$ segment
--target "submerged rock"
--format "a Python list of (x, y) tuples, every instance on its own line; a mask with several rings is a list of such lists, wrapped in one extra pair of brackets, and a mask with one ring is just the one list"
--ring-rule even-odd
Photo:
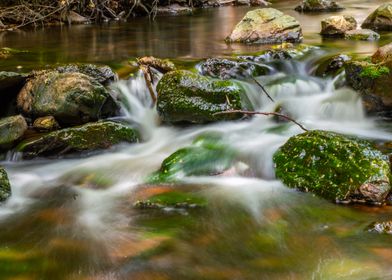
[(387, 221), (385, 222), (375, 222), (368, 226), (367, 230), (370, 232), (374, 232), (382, 234), (392, 234), (392, 221)]
[(226, 120), (231, 120), (240, 118), (242, 114), (225, 114), (213, 115), (216, 113), (229, 110), (240, 110), (242, 107), (241, 100), (242, 90), (238, 85), (231, 81), (215, 80), (184, 70), (170, 72), (164, 75), (157, 85), (158, 98), (157, 99), (157, 110), (163, 121), (173, 123), (179, 122), (198, 123), (202, 123)]
[(248, 12), (242, 20), (235, 27), (230, 36), (227, 37), (226, 41), (231, 42), (249, 43), (268, 44), (287, 42), (300, 42), (302, 39), (302, 31), (299, 22), (293, 17), (284, 14), (278, 10), (271, 8), (267, 8), (263, 9), (258, 9)]
[(298, 5), (295, 9), (296, 11), (301, 12), (330, 12), (343, 10), (344, 8), (334, 1), (328, 0), (303, 0), (300, 5)]
[(357, 25), (355, 18), (351, 16), (344, 15), (342, 16), (332, 16), (325, 19), (321, 21), (321, 35), (326, 36), (344, 36), (344, 34), (348, 31), (356, 29)]
[(289, 187), (298, 189), (302, 191), (314, 193), (319, 196), (330, 200), (375, 203), (382, 203), (391, 189), (390, 182), (391, 175), (388, 158), (380, 152), (372, 147), (370, 143), (364, 141), (352, 139), (336, 133), (316, 130), (307, 132), (290, 138), (274, 155), (273, 159), (276, 166), (276, 176), (280, 179)]
[(234, 151), (222, 143), (217, 137), (205, 136), (195, 140), (192, 146), (186, 147), (178, 150), (164, 160), (159, 170), (151, 175), (148, 180), (148, 183), (166, 183), (175, 182), (187, 176), (216, 175), (221, 173), (231, 167), (234, 160), (235, 155)]
[(330, 76), (334, 76), (340, 73), (344, 70), (345, 63), (346, 63), (352, 59), (348, 56), (344, 54), (339, 54), (341, 55), (337, 55), (330, 57), (329, 57), (319, 65), (316, 71), (316, 75), (321, 77)]
[(56, 70), (60, 73), (71, 73), (76, 72), (81, 73), (93, 78), (98, 82), (104, 85), (108, 85), (108, 84), (117, 80), (118, 78), (116, 73), (108, 66), (100, 66), (92, 64), (70, 64), (66, 65), (60, 66), (55, 69)]
[(33, 124), (34, 129), (35, 129), (40, 132), (48, 132), (59, 129), (60, 127), (56, 120), (53, 116), (49, 116), (45, 117), (41, 117), (36, 119)]
[(20, 140), (26, 131), (27, 129), (27, 124), (25, 120), (21, 115), (16, 115), (18, 116), (13, 116), (1, 119), (0, 120), (0, 149), (6, 149), (12, 147), (12, 146), (16, 141)]
[(377, 9), (366, 18), (362, 25), (362, 28), (366, 28), (374, 30), (384, 31), (388, 31), (392, 30), (392, 3), (385, 3), (377, 8)]
[(7, 199), (11, 194), (11, 189), (10, 185), (6, 171), (2, 168), (0, 166), (0, 201), (3, 201)]
[(17, 104), (20, 111), (29, 116), (36, 118), (50, 115), (56, 118), (60, 123), (69, 124), (80, 124), (99, 119), (102, 114), (102, 109), (107, 101), (112, 99), (108, 91), (99, 83), (92, 78), (84, 74), (78, 73), (60, 73), (56, 71), (45, 71), (37, 74), (27, 82), (19, 94), (17, 100)]
[(238, 60), (233, 60), (217, 58), (211, 58), (206, 61), (200, 64), (200, 71), (202, 75), (206, 75), (215, 78), (224, 79), (222, 80), (231, 79), (242, 79), (247, 78), (251, 76), (258, 76), (267, 74), (270, 70), (265, 66), (260, 65), (251, 62)]
[(371, 41), (375, 41), (379, 39), (380, 37), (381, 36), (377, 33), (369, 29), (360, 29), (358, 30), (351, 30), (346, 32), (345, 35), (345, 39), (354, 40)]
[(136, 130), (123, 124), (110, 121), (101, 121), (103, 122), (90, 123), (77, 127), (68, 128), (48, 133), (32, 139), (28, 139), (22, 142), (17, 146), (16, 150), (23, 153), (23, 158), (32, 158), (38, 156), (55, 156), (75, 152), (88, 151), (100, 149), (105, 149), (122, 142), (134, 143), (139, 141), (139, 135)]

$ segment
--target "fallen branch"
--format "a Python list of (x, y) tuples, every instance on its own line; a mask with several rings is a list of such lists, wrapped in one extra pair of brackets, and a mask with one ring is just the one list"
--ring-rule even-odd
[(252, 111), (234, 110), (227, 110), (229, 111), (225, 111), (214, 113), (214, 115), (227, 114), (232, 114), (239, 113), (247, 115), (256, 115), (275, 116), (283, 118), (291, 122), (292, 122), (298, 126), (303, 130), (307, 132), (309, 130), (305, 128), (302, 124), (299, 123), (295, 120), (291, 118), (286, 115), (278, 113), (272, 112), (258, 112)]

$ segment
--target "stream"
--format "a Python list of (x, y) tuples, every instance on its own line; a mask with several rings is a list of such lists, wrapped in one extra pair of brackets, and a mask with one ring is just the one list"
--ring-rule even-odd
[[(103, 279), (351, 279), (392, 279), (392, 237), (366, 231), (370, 222), (391, 220), (392, 210), (390, 206), (378, 207), (337, 205), (309, 194), (290, 189), (274, 178), (273, 153), (292, 136), (302, 132), (296, 124), (274, 121), (272, 117), (256, 116), (245, 120), (186, 127), (176, 127), (160, 124), (156, 109), (151, 109), (148, 90), (141, 72), (136, 72), (112, 85), (112, 89), (121, 99), (123, 118), (140, 128), (143, 141), (137, 144), (122, 144), (105, 151), (53, 159), (19, 160), (18, 155), (10, 155), (1, 164), (9, 173), (13, 196), (0, 208), (0, 279)], [(223, 40), (250, 7), (224, 7), (197, 11), (194, 16), (159, 18), (152, 22), (140, 17), (127, 23), (110, 23), (99, 26), (48, 27), (31, 31), (0, 33), (0, 45), (28, 51), (8, 59), (1, 69), (27, 71), (58, 63), (84, 62), (108, 64), (116, 70), (127, 69), (127, 59), (147, 55), (168, 58), (194, 69), (203, 58), (257, 52), (269, 46), (226, 45)], [(333, 79), (315, 77), (314, 72), (322, 58), (341, 53), (371, 54), (380, 46), (392, 39), (391, 33), (382, 35), (379, 42), (360, 42), (335, 39), (323, 40), (318, 33), (321, 19), (331, 14), (303, 15), (293, 11), (296, 1), (280, 1), (272, 6), (296, 17), (301, 23), (304, 33), (304, 43), (317, 46), (299, 59), (287, 60), (277, 65), (266, 63), (272, 70), (270, 75), (257, 77), (275, 101), (271, 102), (252, 81), (240, 81), (256, 111), (270, 112), (279, 104), (283, 105), (288, 114), (309, 129), (323, 129), (383, 142), (392, 139), (392, 127), (366, 116), (359, 95), (348, 88), (335, 88), (343, 76)], [(237, 163), (223, 176), (186, 176), (180, 183), (170, 186), (144, 186), (147, 176), (157, 170), (165, 158), (175, 151), (192, 143), (197, 137), (207, 133), (218, 133), (229, 147), (237, 152)], [(206, 202), (206, 207), (192, 208), (136, 209), (133, 205), (140, 199), (152, 193), (183, 192), (191, 193)], [(383, 1), (346, 0), (341, 2), (347, 9), (341, 13), (354, 15), (360, 22)]]

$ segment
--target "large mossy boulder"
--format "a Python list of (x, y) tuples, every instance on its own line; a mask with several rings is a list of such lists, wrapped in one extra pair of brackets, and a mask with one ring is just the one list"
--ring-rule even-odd
[(11, 189), (10, 185), (6, 171), (2, 168), (0, 166), (0, 201), (3, 201), (7, 199), (11, 194)]
[(81, 126), (63, 129), (44, 134), (34, 138), (25, 140), (19, 144), (16, 148), (17, 151), (22, 153), (24, 158), (31, 158), (39, 156), (56, 156), (76, 152), (89, 151), (109, 148), (114, 145), (123, 142), (135, 143), (139, 141), (139, 133), (134, 129), (123, 124), (110, 121), (103, 121), (101, 122), (91, 123), (85, 124)]
[(353, 30), (357, 28), (357, 23), (354, 17), (345, 15), (341, 15), (343, 16), (332, 16), (325, 19), (321, 21), (321, 34), (322, 36), (331, 37), (343, 37), (347, 31)]
[(391, 31), (392, 29), (392, 3), (385, 3), (377, 8), (377, 9), (366, 18), (362, 25), (362, 28), (366, 28), (374, 30), (383, 31)]
[(299, 22), (294, 17), (284, 14), (280, 11), (272, 8), (266, 8), (264, 9), (258, 9), (248, 12), (245, 16), (236, 26), (230, 35), (226, 39), (227, 42), (251, 43), (264, 44), (272, 44), (286, 42), (290, 42), (294, 43), (302, 41), (302, 31)]
[(300, 5), (298, 5), (295, 9), (296, 11), (301, 12), (307, 13), (308, 12), (331, 12), (343, 10), (344, 8), (334, 1), (328, 0), (303, 0)]
[(84, 74), (91, 77), (101, 84), (106, 85), (110, 84), (112, 82), (116, 81), (118, 78), (116, 73), (108, 66), (103, 66), (91, 64), (69, 64), (67, 65), (63, 65), (56, 68), (57, 71), (61, 73), (69, 73), (76, 72)]
[(214, 114), (221, 112), (231, 110), (238, 110), (242, 109), (242, 104), (241, 99), (243, 95), (243, 91), (241, 87), (232, 81), (218, 80), (205, 77), (189, 71), (181, 70), (170, 72), (164, 75), (157, 85), (158, 98), (157, 99), (157, 110), (163, 121), (171, 123), (185, 122), (188, 123), (204, 123), (217, 121), (238, 119), (242, 114)]
[(366, 110), (370, 113), (388, 113), (392, 108), (392, 96), (389, 91), (392, 87), (392, 44), (388, 44), (382, 47), (381, 47), (370, 57), (360, 60), (355, 60), (346, 64), (345, 68), (347, 84), (360, 93), (363, 99)]
[(232, 59), (214, 58), (210, 58), (200, 64), (200, 74), (205, 75), (215, 78), (224, 79), (222, 80), (231, 79), (245, 79), (250, 77), (264, 75), (268, 73), (269, 69), (265, 66), (250, 62), (239, 59), (236, 60)]
[(19, 94), (17, 100), (18, 107), (22, 113), (30, 117), (37, 118), (35, 117), (54, 116), (61, 124), (80, 124), (99, 119), (101, 117), (103, 108), (108, 101), (112, 99), (108, 91), (99, 83), (92, 78), (84, 74), (75, 72), (69, 73), (60, 73), (56, 71), (45, 71), (36, 74), (28, 81)]
[(22, 138), (25, 133), (27, 129), (27, 124), (25, 120), (21, 115), (16, 115), (18, 116), (13, 116), (0, 119), (0, 149), (7, 149), (11, 147), (14, 143)]
[(373, 203), (382, 203), (388, 194), (391, 188), (390, 183), (391, 173), (388, 158), (366, 141), (349, 138), (333, 132), (315, 130), (291, 137), (274, 155), (273, 159), (276, 167), (276, 176), (280, 179), (289, 187), (298, 189), (306, 192), (310, 192), (327, 199), (337, 201), (353, 201)]
[(178, 150), (165, 159), (162, 164), (160, 169), (149, 177), (147, 181), (149, 183), (173, 183), (187, 176), (217, 175), (228, 169), (232, 166), (235, 156), (235, 152), (221, 141), (219, 138), (208, 136), (200, 137), (194, 141), (192, 145)]

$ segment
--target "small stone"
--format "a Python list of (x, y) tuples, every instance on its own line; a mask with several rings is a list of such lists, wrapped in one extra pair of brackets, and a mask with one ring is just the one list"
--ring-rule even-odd
[(322, 20), (321, 25), (322, 30), (321, 31), (321, 35), (326, 36), (332, 36), (339, 37), (339, 36), (343, 37), (346, 32), (352, 30), (356, 29), (357, 25), (357, 23), (354, 17), (345, 15), (343, 16), (332, 16)]
[(5, 170), (1, 167), (0, 168), (0, 201), (3, 201), (7, 199), (11, 194), (11, 189), (7, 174)]
[(48, 132), (59, 129), (60, 127), (56, 120), (53, 116), (49, 116), (45, 117), (41, 117), (36, 119), (33, 124), (34, 129), (35, 129), (40, 132)]

